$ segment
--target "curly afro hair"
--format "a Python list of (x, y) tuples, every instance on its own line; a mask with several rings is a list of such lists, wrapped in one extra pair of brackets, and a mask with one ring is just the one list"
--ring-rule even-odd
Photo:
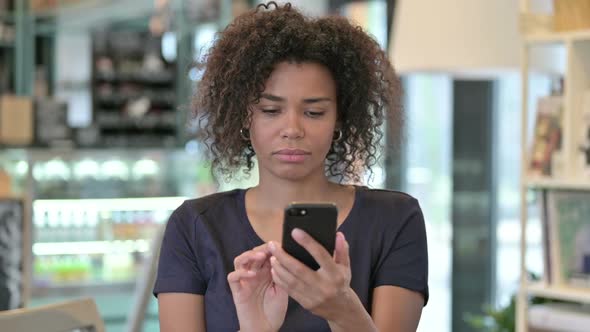
[(229, 179), (235, 172), (244, 167), (247, 174), (252, 168), (254, 153), (248, 141), (242, 138), (240, 131), (249, 120), (249, 106), (258, 101), (264, 89), (265, 83), (278, 63), (286, 61), (298, 63), (309, 62), (322, 64), (329, 69), (336, 83), (338, 121), (343, 137), (333, 144), (326, 161), (326, 171), (330, 177), (359, 182), (364, 171), (371, 170), (380, 154), (383, 135), (382, 124), (388, 120), (388, 134), (392, 136), (393, 145), (397, 146), (401, 138), (400, 131), (402, 125), (401, 106), (401, 85), (387, 56), (378, 43), (364, 32), (361, 27), (352, 25), (346, 18), (335, 16), (319, 18), (308, 18), (288, 4), (282, 6), (271, 2), (239, 16), (221, 32), (201, 63), (205, 68), (192, 106), (201, 126), (199, 137), (206, 143), (211, 156), (213, 172)]

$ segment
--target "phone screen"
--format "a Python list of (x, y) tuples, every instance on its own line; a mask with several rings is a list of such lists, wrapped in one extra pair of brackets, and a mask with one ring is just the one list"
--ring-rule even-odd
[(330, 255), (333, 255), (335, 244), (338, 211), (336, 205), (332, 203), (292, 203), (285, 209), (282, 245), (285, 251), (305, 264), (313, 270), (319, 269), (319, 265), (309, 253), (292, 238), (291, 233), (293, 229), (298, 228), (304, 231), (317, 241), (328, 251)]

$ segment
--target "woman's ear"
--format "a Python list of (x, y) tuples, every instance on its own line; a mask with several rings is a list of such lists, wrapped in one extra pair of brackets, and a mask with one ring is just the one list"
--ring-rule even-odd
[(245, 117), (242, 122), (242, 128), (247, 128), (249, 129), (251, 125), (253, 112), (253, 105), (249, 105), (246, 109), (246, 112)]
[(246, 113), (244, 117), (241, 122), (240, 128), (250, 130), (250, 126), (252, 123), (252, 110), (250, 109), (250, 105), (247, 109), (246, 107)]

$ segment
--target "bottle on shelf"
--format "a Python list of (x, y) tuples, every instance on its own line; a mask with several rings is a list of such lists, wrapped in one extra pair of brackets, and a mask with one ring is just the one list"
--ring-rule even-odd
[(66, 210), (59, 210), (59, 225), (61, 235), (60, 238), (61, 238), (60, 242), (69, 242), (76, 241), (76, 230), (73, 221), (71, 217), (70, 211)]
[(99, 238), (99, 232), (98, 228), (99, 220), (97, 211), (93, 210), (87, 210), (89, 211), (85, 211), (85, 234), (86, 232), (85, 238), (87, 238), (89, 242), (90, 241), (97, 241)]
[(61, 233), (59, 229), (59, 216), (56, 210), (50, 210), (48, 211), (47, 234), (47, 239), (46, 237), (47, 242), (59, 242), (61, 239)]
[(98, 239), (102, 241), (111, 241), (114, 239), (113, 224), (113, 211), (100, 211), (99, 224), (99, 234)]
[(45, 210), (42, 214), (41, 211), (35, 211), (33, 218), (34, 218), (34, 226), (33, 230), (34, 242), (46, 242), (47, 230), (46, 232), (47, 224), (47, 213)]

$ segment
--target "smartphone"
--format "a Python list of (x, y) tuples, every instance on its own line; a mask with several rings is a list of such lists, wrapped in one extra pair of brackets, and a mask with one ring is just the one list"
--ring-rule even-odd
[(293, 229), (298, 228), (306, 232), (319, 243), (332, 255), (334, 251), (336, 235), (338, 210), (335, 204), (331, 203), (291, 203), (285, 208), (282, 241), (282, 247), (286, 252), (314, 270), (319, 269), (319, 265), (309, 253), (292, 238), (291, 234)]

